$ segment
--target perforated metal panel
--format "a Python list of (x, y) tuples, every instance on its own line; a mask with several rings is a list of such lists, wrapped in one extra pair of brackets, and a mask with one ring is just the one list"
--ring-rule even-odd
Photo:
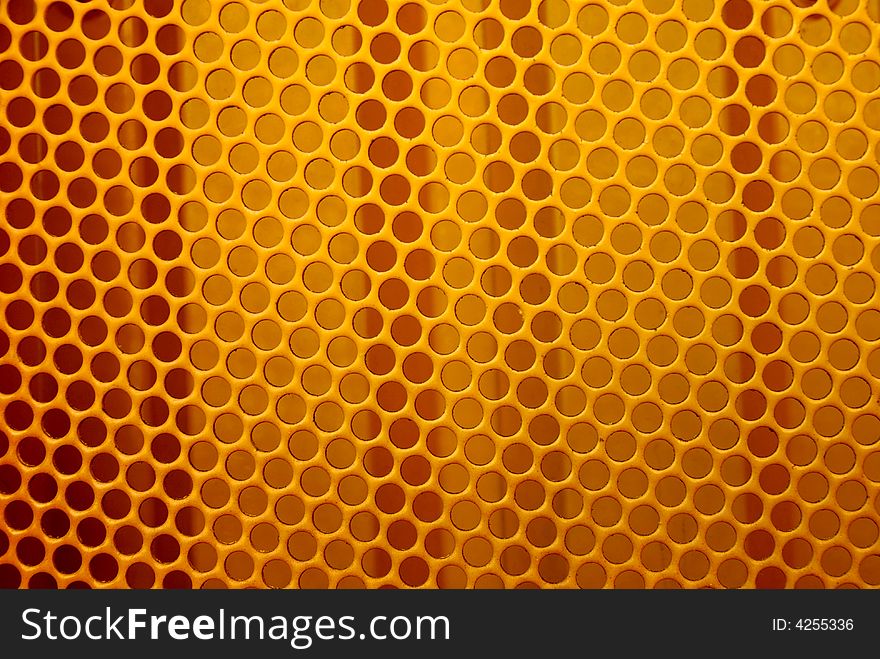
[(880, 4), (875, 0), (804, 1), (686, 0), (388, 2), (335, 0), (38, 2), (0, 2), (0, 205), (5, 219), (0, 242), (0, 370), (2, 531), (0, 535), (0, 585), (30, 587), (862, 587), (880, 584), (878, 538), (880, 314), (877, 310), (880, 123)]

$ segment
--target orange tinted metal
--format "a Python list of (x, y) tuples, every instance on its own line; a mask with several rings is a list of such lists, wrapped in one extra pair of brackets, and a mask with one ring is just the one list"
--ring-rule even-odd
[(344, 0), (35, 2), (10, 0), (0, 8), (0, 203), (5, 219), (0, 246), (0, 303), (4, 316), (0, 363), (1, 586), (157, 587), (862, 587), (880, 584), (878, 537), (880, 314), (877, 310), (880, 8), (876, 0), (768, 2), (691, 0), (389, 2)]

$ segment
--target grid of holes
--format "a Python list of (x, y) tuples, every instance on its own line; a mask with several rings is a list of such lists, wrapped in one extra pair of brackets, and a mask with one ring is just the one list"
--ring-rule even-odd
[(876, 301), (880, 108), (876, 2), (622, 1), (581, 6), (564, 0), (385, 4), (384, 0), (251, 2), (114, 0), (108, 6), (15, 0), (5, 3), (0, 28), (1, 186), (5, 214), (0, 281), (5, 322), (0, 379), (4, 425), (0, 487), (6, 498), (0, 552), (2, 586), (290, 586), (801, 586), (878, 585), (879, 418), (874, 414), (880, 330)]

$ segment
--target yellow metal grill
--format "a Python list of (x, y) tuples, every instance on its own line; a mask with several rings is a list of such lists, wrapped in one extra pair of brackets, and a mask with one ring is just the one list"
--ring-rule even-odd
[(38, 2), (0, 2), (0, 251), (1, 585), (8, 587), (764, 587), (860, 587), (880, 585), (878, 538), (880, 314), (877, 310), (880, 124), (879, 1), (684, 0), (387, 2), (338, 0)]

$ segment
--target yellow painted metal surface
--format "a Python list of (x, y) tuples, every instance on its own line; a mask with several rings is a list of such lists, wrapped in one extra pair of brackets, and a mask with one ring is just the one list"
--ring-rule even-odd
[(878, 310), (880, 6), (876, 0), (805, 1), (689, 0), (387, 2), (338, 0), (37, 2), (0, 2), (0, 233), (1, 585), (28, 587), (872, 587), (880, 583), (878, 540), (880, 317)]

